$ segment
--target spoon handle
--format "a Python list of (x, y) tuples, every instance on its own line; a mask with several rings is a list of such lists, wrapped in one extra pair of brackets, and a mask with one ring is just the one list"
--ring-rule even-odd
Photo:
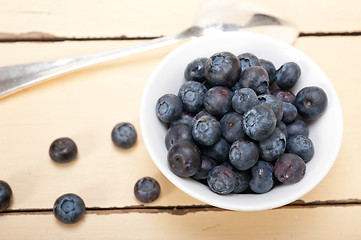
[(151, 40), (141, 44), (109, 51), (69, 58), (25, 64), (0, 67), (0, 98), (20, 90), (24, 88), (56, 76), (88, 66), (98, 63), (133, 54), (140, 52), (157, 48), (173, 44), (189, 37), (187, 34), (177, 34), (179, 35), (174, 35)]

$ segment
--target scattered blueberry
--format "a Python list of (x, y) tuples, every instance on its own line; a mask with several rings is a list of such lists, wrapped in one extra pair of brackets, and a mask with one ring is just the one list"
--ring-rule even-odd
[(68, 224), (72, 224), (78, 222), (83, 216), (85, 212), (85, 204), (83, 200), (78, 196), (74, 194), (70, 193), (61, 196), (55, 201), (53, 209), (54, 216), (60, 221), (63, 223)]
[(302, 89), (297, 93), (295, 102), (295, 106), (296, 106), (301, 117), (302, 117), (307, 120), (314, 120), (318, 118), (325, 110), (327, 106), (328, 102), (327, 96), (325, 92), (321, 88), (313, 86), (309, 87), (306, 87)]
[(307, 124), (303, 121), (298, 119), (297, 118), (294, 122), (287, 125), (287, 133), (288, 137), (295, 135), (303, 135), (307, 137), (309, 136), (309, 128)]
[(288, 90), (277, 89), (273, 91), (272, 90), (272, 95), (276, 97), (278, 99), (283, 102), (287, 102), (293, 104), (295, 103), (295, 96), (292, 92)]
[(243, 117), (241, 114), (234, 112), (230, 112), (226, 114), (225, 114), (220, 121), (222, 133), (222, 137), (226, 140), (231, 143), (239, 139), (244, 139), (245, 137), (245, 133), (243, 132), (242, 121)]
[(137, 134), (135, 129), (133, 125), (131, 123), (123, 122), (122, 122), (115, 125), (111, 133), (111, 138), (114, 144), (118, 147), (124, 149), (128, 149), (132, 147), (136, 142), (137, 138)]
[(258, 96), (259, 104), (266, 106), (272, 109), (275, 114), (277, 121), (281, 121), (283, 114), (282, 102), (279, 100), (274, 96), (270, 94), (263, 94)]
[(235, 91), (235, 92), (232, 98), (232, 106), (235, 111), (242, 114), (249, 110), (252, 107), (256, 105), (258, 105), (258, 100), (257, 95), (252, 88), (242, 88), (240, 89)]
[(204, 106), (208, 113), (209, 113), (214, 116), (219, 117), (223, 116), (226, 113), (232, 110), (232, 101), (233, 93), (227, 88), (219, 86), (215, 86), (217, 87), (213, 87), (207, 91), (204, 97)]
[(160, 193), (160, 186), (159, 184), (154, 178), (150, 177), (143, 177), (137, 181), (134, 187), (134, 194), (136, 198), (140, 201), (144, 203), (149, 203), (154, 201), (159, 197)]
[(205, 64), (207, 60), (207, 58), (197, 58), (188, 63), (188, 64), (184, 72), (184, 77), (185, 77), (187, 81), (192, 81), (203, 82), (206, 80), (205, 73)]
[(251, 168), (257, 163), (259, 156), (258, 146), (253, 142), (245, 140), (237, 140), (231, 145), (229, 153), (229, 159), (231, 164), (238, 170), (247, 170)]
[(69, 138), (63, 137), (64, 138), (59, 138), (53, 141), (50, 146), (49, 151), (50, 158), (54, 161), (58, 163), (66, 163), (71, 161), (74, 160), (77, 154), (77, 147), (74, 141), (73, 140)]
[(236, 185), (236, 174), (230, 169), (224, 166), (220, 165), (215, 167), (209, 172), (207, 179), (208, 185), (210, 189), (214, 192), (222, 195), (231, 193), (234, 189)]
[(267, 71), (263, 68), (259, 66), (253, 66), (255, 67), (250, 67), (245, 69), (242, 73), (239, 80), (241, 88), (250, 88), (254, 90), (257, 94), (263, 94), (267, 92), (268, 91), (269, 83), (269, 79)]
[(156, 104), (156, 114), (159, 120), (163, 121), (164, 122), (170, 122), (176, 120), (180, 117), (181, 114), (183, 109), (183, 105), (182, 102), (179, 97), (173, 94), (166, 94), (161, 97), (158, 100)]
[(260, 61), (254, 54), (248, 53), (244, 53), (237, 56), (241, 64), (241, 72), (242, 72), (247, 68), (256, 66), (260, 66), (261, 65)]
[(273, 176), (273, 166), (271, 163), (263, 161), (260, 160), (252, 169), (251, 171), (252, 175), (250, 182), (250, 187), (253, 192), (261, 194), (270, 191), (274, 185)]
[(270, 61), (264, 59), (260, 59), (260, 66), (264, 68), (267, 72), (269, 77), (269, 86), (271, 86), (275, 81), (276, 73), (276, 69), (273, 63)]
[(215, 161), (211, 158), (206, 156), (202, 156), (202, 163), (200, 168), (196, 174), (192, 176), (194, 179), (199, 180), (207, 179), (208, 174), (211, 169), (212, 169), (217, 165)]
[(283, 122), (287, 124), (287, 123), (291, 123), (295, 121), (298, 115), (298, 113), (297, 109), (293, 104), (285, 102), (282, 102), (283, 115), (282, 120)]
[(192, 142), (193, 140), (192, 133), (192, 129), (186, 125), (182, 124), (178, 124), (178, 125), (171, 127), (167, 130), (166, 136), (165, 139), (165, 143), (167, 150), (176, 143), (180, 141), (188, 141)]
[(229, 143), (224, 139), (221, 137), (216, 143), (210, 146), (203, 146), (201, 150), (203, 155), (207, 156), (213, 159), (219, 164), (220, 164), (229, 160), (228, 155), (230, 147)]
[(205, 146), (209, 146), (214, 144), (220, 139), (221, 135), (221, 126), (218, 120), (214, 117), (205, 115), (205, 116), (200, 117), (199, 119), (195, 121), (192, 131), (192, 135), (195, 140), (200, 144)]
[(9, 184), (6, 182), (2, 180), (0, 180), (0, 212), (6, 210), (9, 206), (11, 202), (12, 196), (13, 195), (12, 190)]
[(284, 153), (286, 146), (286, 136), (283, 131), (276, 127), (274, 131), (271, 136), (264, 140), (259, 142), (260, 158), (266, 161), (273, 161), (277, 159), (280, 155)]
[(301, 70), (297, 63), (292, 62), (289, 62), (284, 64), (277, 70), (276, 77), (276, 84), (282, 89), (289, 89), (293, 87), (295, 85), (301, 74)]
[(279, 159), (275, 162), (274, 169), (274, 174), (277, 179), (281, 182), (287, 184), (296, 183), (300, 181), (304, 176), (306, 171), (306, 165), (302, 159), (298, 156), (294, 154), (286, 153), (282, 155), (281, 155)]
[(181, 100), (182, 101), (184, 110), (188, 111), (189, 112), (199, 112), (203, 107), (203, 102), (205, 94), (207, 90), (204, 85), (198, 82), (194, 81), (187, 81), (181, 86), (178, 92), (178, 96)]
[(286, 152), (295, 154), (301, 157), (306, 163), (311, 160), (314, 154), (314, 146), (312, 141), (308, 137), (301, 135), (295, 135), (288, 138), (286, 149), (288, 151)]

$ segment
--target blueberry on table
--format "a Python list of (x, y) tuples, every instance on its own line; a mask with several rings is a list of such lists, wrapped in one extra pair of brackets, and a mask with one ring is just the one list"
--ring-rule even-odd
[(186, 125), (182, 124), (178, 124), (178, 125), (171, 127), (167, 130), (166, 136), (165, 139), (165, 143), (167, 150), (176, 143), (180, 141), (188, 141), (192, 142), (193, 141), (192, 132), (192, 128), (191, 128)]
[(293, 104), (295, 103), (295, 98), (296, 98), (294, 94), (290, 91), (289, 90), (275, 89), (271, 94), (281, 101), (283, 102), (287, 102)]
[(283, 154), (286, 148), (286, 143), (287, 143), (285, 134), (283, 131), (276, 127), (274, 131), (271, 136), (264, 140), (259, 142), (259, 144), (260, 158), (266, 161), (273, 161), (277, 159), (281, 154)]
[(258, 141), (263, 140), (269, 137), (273, 132), (276, 126), (277, 121), (274, 113), (271, 108), (263, 105), (258, 105), (253, 107), (246, 112), (243, 117), (243, 129), (246, 134), (251, 138)]
[(198, 82), (194, 81), (187, 81), (181, 86), (178, 92), (178, 96), (181, 100), (182, 101), (184, 110), (190, 112), (194, 113), (195, 112), (199, 112), (203, 107), (203, 102), (205, 94), (207, 90), (205, 86), (202, 84)]
[(264, 68), (267, 72), (269, 77), (269, 86), (270, 86), (275, 82), (276, 70), (276, 69), (273, 63), (270, 61), (264, 59), (260, 59), (260, 66)]
[(12, 190), (9, 184), (6, 182), (2, 180), (0, 180), (0, 212), (3, 211), (8, 208), (11, 202), (12, 196), (13, 195)]
[(188, 63), (188, 64), (184, 72), (184, 77), (185, 77), (187, 81), (193, 81), (202, 82), (206, 81), (205, 72), (205, 64), (208, 59), (206, 58), (197, 58)]
[(131, 123), (122, 122), (115, 125), (111, 133), (111, 137), (114, 144), (118, 147), (122, 149), (126, 149), (130, 148), (135, 144), (137, 139), (137, 135), (136, 131), (134, 127)]
[(222, 116), (226, 113), (232, 110), (232, 102), (233, 92), (228, 89), (229, 88), (218, 86), (209, 89), (206, 93), (204, 97), (204, 101), (203, 103), (206, 110), (212, 115), (217, 117), (221, 117)]
[(136, 198), (140, 201), (144, 203), (149, 203), (154, 201), (159, 197), (160, 193), (160, 186), (159, 184), (154, 178), (150, 177), (143, 177), (137, 181), (134, 187), (134, 194)]
[(243, 53), (237, 56), (241, 64), (241, 72), (242, 72), (247, 68), (255, 66), (260, 66), (261, 64), (259, 59), (253, 54), (246, 52), (248, 53)]
[(325, 110), (327, 106), (328, 102), (327, 96), (323, 89), (319, 87), (312, 86), (310, 87), (306, 87), (302, 89), (297, 93), (295, 101), (295, 106), (297, 107), (299, 115), (305, 119), (308, 120), (314, 120), (321, 116), (321, 115)]
[(167, 159), (169, 167), (172, 172), (178, 176), (183, 177), (190, 177), (196, 174), (201, 167), (202, 161), (200, 152), (197, 147), (193, 143), (186, 141), (181, 141), (183, 142), (178, 142), (171, 147), (168, 152)]
[(229, 160), (228, 155), (230, 147), (229, 143), (223, 138), (221, 137), (216, 143), (210, 146), (202, 146), (201, 150), (203, 155), (207, 156), (213, 159), (214, 160), (219, 164), (220, 164)]
[(50, 146), (49, 151), (50, 158), (54, 161), (58, 163), (66, 163), (71, 161), (74, 160), (77, 154), (78, 150), (77, 151), (77, 146), (73, 140), (69, 138), (65, 137), (61, 138), (59, 138), (53, 141)]
[(238, 170), (247, 170), (253, 167), (257, 162), (259, 158), (259, 153), (258, 146), (253, 142), (246, 140), (237, 140), (231, 145), (229, 153), (229, 158), (230, 162), (234, 168), (235, 167)]
[(202, 156), (202, 163), (200, 168), (195, 175), (192, 176), (194, 179), (199, 180), (207, 179), (208, 174), (211, 169), (212, 169), (217, 165), (215, 161), (211, 158), (206, 156)]
[(257, 94), (263, 94), (267, 92), (268, 91), (269, 83), (269, 79), (267, 71), (263, 68), (259, 66), (253, 66), (255, 67), (250, 67), (245, 69), (242, 73), (239, 80), (240, 86), (243, 88), (250, 88), (254, 90)]
[(242, 121), (243, 117), (241, 114), (234, 112), (230, 112), (226, 114), (225, 114), (220, 121), (222, 133), (222, 137), (229, 142), (232, 143), (237, 140), (245, 138), (245, 133), (243, 132)]
[(250, 182), (250, 187), (253, 192), (261, 194), (270, 191), (274, 185), (273, 174), (273, 166), (271, 163), (263, 161), (258, 161), (257, 165), (254, 166), (251, 170), (252, 176)]
[(246, 112), (247, 110), (256, 105), (258, 105), (258, 100), (256, 92), (253, 89), (249, 88), (242, 88), (240, 89), (235, 91), (233, 96), (232, 99), (232, 106), (235, 111), (242, 114)]
[(301, 157), (306, 163), (310, 161), (312, 158), (314, 154), (314, 146), (312, 141), (308, 137), (301, 135), (294, 135), (290, 137), (289, 137), (287, 141), (286, 150), (288, 153), (292, 153), (297, 155)]
[(298, 113), (297, 109), (293, 104), (285, 102), (282, 102), (283, 115), (282, 120), (285, 123), (291, 123), (297, 119)]
[(289, 89), (293, 87), (295, 85), (301, 74), (301, 70), (297, 63), (292, 62), (288, 62), (284, 64), (277, 70), (276, 77), (276, 84), (282, 89)]
[(258, 96), (259, 104), (262, 105), (267, 106), (271, 108), (275, 114), (277, 121), (281, 121), (281, 120), (283, 116), (283, 111), (282, 102), (279, 100), (274, 96), (270, 94), (263, 94)]
[(297, 183), (298, 182), (304, 177), (306, 169), (306, 165), (302, 159), (302, 158), (297, 155), (289, 153), (286, 153), (281, 155), (279, 159), (275, 162), (274, 169), (274, 174), (277, 179), (281, 182), (287, 184)]
[(214, 144), (220, 139), (221, 135), (221, 126), (218, 120), (212, 116), (208, 115), (206, 115), (199, 118), (199, 119), (195, 121), (192, 131), (192, 135), (195, 140), (200, 144), (204, 146), (210, 146)]
[(241, 64), (237, 57), (233, 54), (229, 52), (220, 52), (211, 56), (207, 61), (205, 67), (205, 74), (208, 83), (212, 86), (218, 86), (231, 87), (235, 84), (238, 79), (241, 68)]
[(157, 100), (156, 107), (156, 114), (159, 120), (160, 120), (164, 122), (170, 122), (178, 119), (180, 116), (183, 110), (183, 105), (181, 99), (177, 96), (173, 94), (165, 94)]
[(235, 173), (230, 169), (224, 166), (220, 165), (215, 167), (211, 170), (210, 171), (207, 178), (207, 182), (210, 189), (214, 192), (222, 195), (231, 193), (234, 189), (236, 185), (236, 179), (237, 177)]
[(68, 224), (72, 224), (77, 222), (82, 218), (85, 213), (85, 204), (83, 200), (78, 196), (75, 194), (69, 193), (59, 197), (55, 202), (53, 208), (54, 217), (63, 223)]

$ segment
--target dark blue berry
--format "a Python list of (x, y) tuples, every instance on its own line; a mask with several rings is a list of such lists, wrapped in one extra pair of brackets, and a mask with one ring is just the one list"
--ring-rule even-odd
[(240, 89), (235, 91), (235, 92), (232, 98), (232, 106), (235, 111), (242, 114), (246, 112), (247, 110), (256, 105), (258, 105), (258, 100), (257, 95), (252, 88), (242, 88)]
[(193, 176), (194, 179), (199, 180), (207, 179), (208, 174), (211, 169), (212, 169), (217, 165), (215, 161), (211, 158), (206, 156), (202, 156), (202, 163), (200, 168), (196, 174), (194, 175)]
[(226, 113), (232, 110), (232, 102), (233, 92), (231, 91), (227, 88), (219, 86), (215, 86), (217, 87), (213, 87), (206, 92), (204, 99), (204, 103), (203, 103), (206, 110), (212, 115), (217, 117), (221, 117), (222, 116)]
[(244, 70), (241, 75), (239, 80), (241, 88), (250, 88), (254, 90), (257, 94), (263, 94), (267, 92), (268, 91), (269, 83), (269, 79), (267, 71), (263, 68), (259, 66), (253, 66), (255, 67), (250, 67)]
[(309, 128), (307, 124), (303, 121), (298, 119), (294, 121), (294, 122), (287, 125), (287, 136), (289, 137), (295, 135), (303, 135), (307, 137), (309, 136)]
[(239, 60), (241, 64), (241, 72), (242, 72), (246, 69), (250, 67), (256, 66), (260, 66), (261, 64), (259, 59), (253, 54), (247, 52), (239, 55), (237, 57)]
[(12, 190), (10, 186), (7, 182), (0, 180), (0, 212), (3, 211), (8, 208), (11, 202), (12, 198)]
[(209, 146), (214, 144), (220, 139), (221, 135), (221, 126), (219, 122), (215, 117), (205, 115), (196, 120), (192, 130), (192, 134), (194, 139), (200, 144), (205, 146)]
[(254, 166), (251, 171), (252, 175), (250, 182), (250, 187), (253, 192), (261, 194), (270, 191), (274, 185), (273, 176), (273, 166), (271, 163), (263, 161), (258, 161), (257, 165)]
[(282, 102), (279, 100), (274, 96), (270, 94), (263, 94), (258, 96), (259, 104), (266, 106), (271, 108), (275, 114), (277, 121), (281, 121), (283, 114)]
[(183, 105), (181, 99), (177, 96), (173, 94), (165, 94), (157, 100), (156, 107), (156, 114), (159, 119), (160, 120), (164, 122), (170, 122), (176, 120), (180, 117), (181, 114), (183, 109)]
[(273, 132), (276, 126), (277, 121), (274, 113), (271, 108), (261, 105), (257, 105), (246, 112), (243, 117), (243, 129), (246, 134), (251, 138), (258, 141), (263, 140), (269, 137)]
[(229, 52), (220, 52), (211, 56), (207, 61), (205, 67), (205, 73), (208, 83), (212, 86), (217, 86), (232, 87), (238, 79), (241, 68), (241, 64), (237, 57), (233, 54)]
[(276, 77), (276, 84), (282, 89), (289, 89), (293, 87), (295, 85), (301, 74), (301, 70), (297, 63), (292, 62), (288, 62), (283, 65), (277, 70)]
[(282, 102), (283, 115), (282, 120), (285, 123), (291, 123), (297, 119), (298, 113), (297, 109), (293, 104), (285, 102)]
[(312, 158), (314, 154), (314, 146), (312, 141), (308, 137), (301, 135), (295, 135), (288, 138), (287, 143), (286, 152), (295, 154), (299, 156), (306, 162), (310, 161)]
[(216, 143), (210, 146), (206, 146), (202, 147), (202, 154), (211, 158), (215, 160), (218, 164), (228, 161), (228, 155), (230, 147), (229, 143), (226, 140), (221, 137)]
[(60, 221), (67, 224), (72, 224), (78, 222), (83, 216), (85, 212), (85, 204), (83, 200), (78, 196), (74, 194), (70, 193), (61, 196), (55, 201), (53, 209), (53, 212), (56, 218)]
[(306, 171), (306, 165), (302, 159), (298, 156), (294, 154), (286, 153), (282, 155), (281, 155), (279, 159), (275, 162), (274, 169), (274, 174), (277, 179), (281, 182), (286, 184), (290, 184), (299, 182), (304, 176)]
[(210, 189), (214, 192), (222, 195), (231, 193), (234, 189), (236, 184), (236, 174), (230, 169), (224, 166), (220, 165), (215, 167), (209, 172), (207, 179), (208, 185)]
[(226, 140), (231, 143), (239, 139), (244, 139), (245, 137), (245, 133), (243, 132), (243, 128), (242, 123), (243, 117), (241, 114), (234, 112), (230, 112), (226, 114), (225, 114), (220, 121), (222, 132), (222, 137)]
[(50, 158), (54, 161), (58, 163), (66, 163), (71, 161), (75, 159), (77, 155), (77, 147), (75, 143), (72, 139), (64, 137), (65, 138), (59, 138), (53, 141), (51, 145), (50, 144), (49, 152)]
[(183, 177), (190, 177), (197, 173), (201, 166), (202, 161), (200, 152), (197, 147), (193, 143), (186, 141), (181, 141), (183, 142), (178, 142), (171, 147), (168, 152), (167, 158), (169, 166), (171, 171), (178, 176)]
[(232, 193), (241, 193), (245, 191), (248, 188), (250, 180), (250, 177), (247, 171), (236, 171), (235, 169), (234, 173), (236, 174), (236, 185)]
[(278, 99), (283, 102), (285, 102), (293, 104), (295, 103), (295, 96), (292, 92), (288, 90), (277, 89), (273, 91), (272, 90), (272, 95), (276, 97)]
[(307, 120), (314, 120), (318, 118), (325, 110), (327, 106), (328, 102), (327, 96), (323, 89), (322, 89), (318, 87), (312, 86), (310, 87), (306, 87), (302, 89), (298, 92), (296, 96), (295, 105), (297, 108), (298, 112), (300, 116)]
[(134, 187), (134, 194), (136, 198), (140, 201), (144, 203), (149, 203), (154, 201), (159, 197), (160, 193), (160, 186), (159, 184), (154, 178), (150, 177), (143, 177), (137, 181)]
[(172, 127), (178, 124), (184, 124), (192, 128), (193, 126), (193, 121), (194, 115), (192, 113), (182, 112), (179, 118), (176, 120), (170, 122), (170, 127)]
[(206, 81), (205, 72), (205, 64), (207, 60), (207, 58), (197, 58), (188, 63), (188, 64), (184, 72), (184, 77), (185, 77), (187, 81), (193, 81), (202, 82)]
[(112, 131), (111, 136), (113, 143), (118, 147), (124, 149), (128, 149), (130, 148), (135, 144), (137, 139), (137, 135), (136, 131), (134, 127), (131, 123), (123, 122), (115, 125)]
[(257, 163), (259, 156), (258, 146), (253, 142), (245, 140), (237, 140), (231, 145), (229, 153), (229, 159), (231, 164), (238, 170), (247, 170), (254, 166)]
[(271, 136), (264, 140), (259, 142), (260, 158), (266, 161), (273, 161), (277, 159), (280, 155), (284, 153), (286, 146), (286, 136), (283, 131), (276, 127), (274, 131)]
[(262, 59), (260, 59), (260, 66), (264, 68), (267, 72), (269, 77), (269, 86), (271, 86), (275, 81), (276, 73), (276, 69), (273, 63), (270, 61)]
[(287, 127), (285, 123), (281, 121), (279, 121), (278, 123), (277, 121), (276, 128), (279, 128), (285, 135), (287, 139), (288, 136)]
[(195, 112), (199, 112), (203, 107), (203, 102), (205, 94), (207, 90), (204, 86), (204, 85), (198, 82), (194, 81), (187, 81), (181, 86), (178, 92), (178, 96), (181, 100), (182, 101), (184, 110), (194, 113)]
[(191, 128), (186, 125), (182, 124), (178, 124), (178, 125), (171, 127), (167, 130), (166, 136), (165, 139), (165, 143), (167, 150), (176, 143), (180, 141), (193, 141), (192, 132), (192, 128)]

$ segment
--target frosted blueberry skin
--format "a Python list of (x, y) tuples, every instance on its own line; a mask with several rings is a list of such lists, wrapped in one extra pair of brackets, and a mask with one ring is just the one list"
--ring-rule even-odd
[(272, 91), (271, 94), (281, 101), (293, 104), (295, 103), (295, 100), (296, 96), (290, 91), (288, 90), (276, 89)]
[(85, 203), (78, 195), (70, 193), (60, 196), (55, 202), (53, 208), (53, 213), (56, 218), (57, 219), (63, 223), (68, 224), (73, 224), (81, 220), (81, 219), (85, 213)]
[(295, 135), (303, 135), (307, 137), (309, 136), (309, 128), (307, 124), (304, 121), (297, 119), (295, 121), (291, 123), (286, 125), (287, 131), (287, 137), (289, 137)]
[(306, 170), (306, 165), (302, 159), (302, 158), (297, 155), (289, 153), (285, 153), (278, 158), (274, 166), (274, 174), (277, 179), (281, 182), (287, 184), (291, 184), (299, 182), (304, 177)]
[(212, 86), (218, 86), (231, 87), (235, 84), (238, 79), (241, 68), (241, 64), (237, 57), (233, 54), (229, 52), (220, 52), (211, 56), (207, 61), (205, 65), (205, 74), (208, 83)]
[(264, 140), (259, 142), (259, 144), (260, 158), (266, 161), (270, 162), (275, 160), (282, 154), (283, 154), (286, 148), (287, 140), (286, 141), (286, 136), (283, 131), (276, 127), (274, 131), (271, 136)]
[(204, 97), (204, 101), (203, 104), (207, 112), (216, 117), (221, 117), (228, 112), (232, 111), (232, 102), (233, 92), (231, 91), (227, 88), (219, 86), (215, 86), (217, 87), (213, 87), (207, 91)]
[(6, 182), (2, 180), (0, 180), (0, 212), (1, 212), (7, 209), (10, 205), (12, 198), (13, 193), (11, 188), (9, 184)]
[(167, 123), (178, 119), (180, 116), (183, 110), (183, 106), (182, 102), (179, 97), (173, 94), (165, 94), (157, 100), (156, 107), (156, 114), (159, 120), (160, 120)]
[(211, 158), (216, 161), (217, 164), (220, 164), (228, 161), (229, 160), (228, 155), (230, 147), (230, 145), (226, 140), (221, 137), (216, 143), (210, 146), (202, 146), (201, 150), (203, 155), (207, 156)]
[(239, 139), (244, 139), (246, 136), (244, 132), (243, 131), (242, 123), (243, 117), (241, 114), (234, 112), (230, 112), (226, 114), (225, 114), (220, 121), (222, 133), (222, 137), (226, 140), (231, 143)]
[(277, 85), (278, 86), (282, 89), (289, 89), (293, 87), (296, 83), (300, 77), (301, 73), (301, 70), (297, 63), (292, 62), (288, 62), (284, 64), (277, 70), (277, 71), (275, 80)]
[(237, 140), (231, 145), (229, 153), (229, 159), (232, 166), (238, 170), (247, 170), (253, 167), (257, 162), (259, 158), (259, 153), (258, 146), (253, 142), (245, 140)]
[(241, 73), (246, 69), (250, 67), (259, 66), (261, 65), (260, 60), (253, 54), (246, 52), (248, 53), (243, 53), (237, 56), (241, 64)]
[(140, 201), (144, 203), (149, 203), (154, 201), (159, 197), (160, 193), (160, 186), (159, 184), (154, 178), (150, 177), (144, 177), (140, 179), (139, 179), (134, 186), (134, 194), (136, 198)]
[(252, 176), (250, 182), (250, 189), (254, 192), (260, 194), (265, 193), (271, 190), (274, 185), (273, 174), (273, 166), (271, 163), (263, 161), (260, 160), (251, 170)]
[(270, 61), (264, 59), (260, 59), (260, 66), (264, 68), (267, 72), (269, 77), (269, 86), (271, 86), (275, 81), (276, 73), (277, 71), (273, 63)]
[(282, 120), (285, 124), (291, 123), (297, 119), (298, 113), (297, 109), (293, 104), (285, 102), (282, 102), (283, 115)]
[(250, 67), (245, 69), (242, 73), (239, 80), (240, 86), (243, 88), (249, 88), (253, 89), (256, 93), (257, 94), (263, 94), (267, 93), (269, 85), (269, 79), (267, 71), (263, 68), (259, 66), (253, 66), (255, 67)]
[(111, 138), (114, 144), (119, 148), (124, 149), (128, 149), (132, 147), (136, 143), (137, 139), (137, 134), (134, 126), (130, 123), (124, 122), (122, 122), (115, 125), (111, 133)]
[(279, 100), (274, 96), (270, 94), (263, 94), (258, 96), (258, 100), (260, 105), (263, 105), (268, 107), (272, 109), (272, 110), (275, 114), (277, 121), (281, 121), (283, 116), (283, 113), (282, 102)]
[(214, 117), (205, 115), (205, 116), (200, 117), (199, 119), (195, 121), (192, 131), (192, 135), (195, 140), (200, 144), (204, 146), (210, 146), (214, 144), (220, 139), (221, 135), (221, 126), (218, 120)]
[(169, 167), (172, 172), (178, 176), (183, 177), (190, 177), (196, 174), (200, 168), (202, 163), (201, 156), (199, 149), (193, 143), (186, 141), (181, 141), (183, 142), (178, 142), (171, 147), (168, 152), (167, 158)]
[(191, 128), (186, 125), (182, 124), (178, 124), (178, 125), (171, 127), (167, 130), (166, 136), (165, 139), (165, 143), (167, 150), (176, 143), (182, 141), (188, 141), (192, 142), (193, 141), (192, 132), (192, 128)]
[(71, 161), (75, 159), (78, 151), (77, 146), (73, 140), (69, 138), (65, 137), (64, 137), (54, 140), (51, 144), (49, 150), (49, 155), (51, 159), (55, 162), (60, 163), (66, 163)]
[(193, 81), (202, 82), (206, 81), (205, 72), (205, 66), (207, 59), (208, 58), (197, 58), (188, 63), (186, 68), (184, 72), (184, 76), (187, 81)]
[(210, 171), (207, 178), (207, 182), (210, 189), (214, 192), (222, 195), (231, 193), (234, 189), (236, 185), (236, 174), (230, 169), (224, 166), (220, 165), (219, 165), (210, 170)]
[(203, 108), (203, 103), (205, 94), (207, 91), (206, 87), (202, 84), (198, 82), (194, 81), (188, 81), (181, 85), (178, 92), (178, 96), (181, 100), (183, 104), (183, 108), (185, 111), (193, 113), (198, 112)]
[(289, 136), (287, 143), (286, 150), (288, 153), (292, 153), (297, 155), (301, 157), (306, 163), (310, 161), (312, 158), (314, 154), (314, 146), (312, 141), (308, 137), (301, 135), (294, 135), (290, 137)]
[(326, 109), (328, 102), (327, 96), (324, 90), (318, 87), (312, 86), (310, 87), (306, 87), (302, 89), (297, 93), (295, 101), (295, 105), (297, 108), (298, 112), (300, 116), (307, 120), (314, 120), (321, 116)]
[(232, 106), (235, 111), (241, 114), (245, 113), (248, 110), (252, 107), (256, 105), (258, 105), (258, 100), (256, 92), (253, 89), (249, 88), (242, 88), (240, 89), (235, 91), (233, 96), (232, 99)]

